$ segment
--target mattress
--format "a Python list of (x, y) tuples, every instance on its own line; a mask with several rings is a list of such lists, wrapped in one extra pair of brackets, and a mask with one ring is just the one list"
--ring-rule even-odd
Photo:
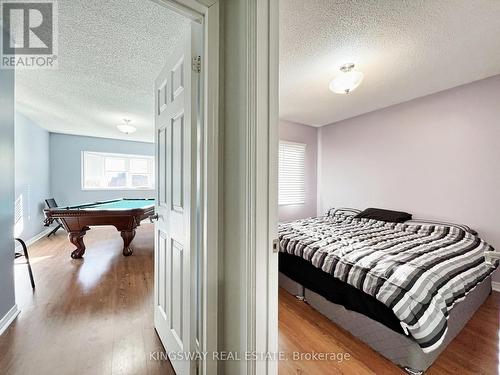
[[(282, 274), (295, 281), (301, 286), (322, 296), (329, 301), (341, 305), (350, 310), (358, 312), (374, 320), (399, 333), (404, 333), (399, 320), (391, 309), (373, 297), (354, 287), (317, 268), (302, 258), (286, 253), (279, 253), (279, 270)], [(301, 290), (292, 290), (292, 294), (296, 295)]]
[(443, 340), (439, 346), (431, 352), (425, 353), (416, 341), (409, 337), (390, 328), (386, 325), (358, 312), (350, 310), (339, 304), (331, 302), (319, 294), (303, 286), (280, 271), (279, 278), (279, 285), (289, 292), (302, 298), (315, 309), (368, 345), (385, 357), (406, 370), (409, 374), (416, 374), (421, 373), (428, 369), (446, 347), (458, 334), (491, 292), (491, 275), (481, 282), (468, 294), (466, 298), (457, 303), (451, 311), (448, 317), (448, 329)]
[[(496, 267), (485, 263), (484, 252), (493, 249), (479, 237), (457, 227), (442, 225), (415, 225), (403, 223), (395, 223), (356, 217), (336, 212), (330, 215), (281, 224), (279, 229), (280, 251), (303, 259), (313, 266), (338, 280), (364, 293), (358, 302), (350, 296), (351, 292), (342, 294), (340, 304), (359, 312), (397, 331), (400, 327), (418, 343), (424, 352), (432, 353), (444, 341), (448, 328), (448, 317), (453, 308), (481, 283), (490, 276)], [(384, 305), (387, 309), (369, 299), (366, 294)], [(326, 287), (322, 294), (328, 298), (328, 289)], [(316, 283), (315, 288), (321, 287), (321, 283)], [(359, 306), (361, 302), (371, 306)], [(340, 283), (334, 285), (339, 289)]]

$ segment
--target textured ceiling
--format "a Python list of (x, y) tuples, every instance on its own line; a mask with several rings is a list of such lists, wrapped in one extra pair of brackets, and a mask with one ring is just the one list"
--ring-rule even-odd
[[(91, 136), (137, 140), (152, 142), (154, 133), (154, 80), (159, 73), (165, 60), (188, 26), (188, 20), (149, 0), (106, 0), (59, 0), (59, 39), (58, 70), (21, 70), (16, 72), (16, 100), (17, 110), (36, 121), (49, 131)], [(132, 119), (131, 124), (138, 128), (136, 133), (127, 136), (116, 129), (116, 125), (123, 122), (123, 118)]]
[[(408, 100), (477, 80), (500, 73), (500, 0), (388, 0), (382, 1), (368, 0), (280, 0), (280, 118), (316, 126), (320, 126)], [(364, 80), (357, 90), (346, 96), (331, 93), (328, 88), (329, 81), (336, 76), (341, 65), (348, 62), (354, 62), (357, 69), (365, 74)]]

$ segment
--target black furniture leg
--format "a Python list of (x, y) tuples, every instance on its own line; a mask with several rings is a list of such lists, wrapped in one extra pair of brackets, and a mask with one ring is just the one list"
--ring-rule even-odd
[(63, 226), (60, 224), (58, 224), (47, 236), (48, 239), (51, 235), (55, 235), (58, 230), (59, 229)]
[(29, 275), (32, 288), (33, 289), (35, 289), (35, 284), (33, 275), (29, 259), (29, 257), (26, 244), (25, 243), (22, 239), (16, 238), (14, 239), (19, 242), (21, 245), (23, 249), (24, 257), (25, 257)]

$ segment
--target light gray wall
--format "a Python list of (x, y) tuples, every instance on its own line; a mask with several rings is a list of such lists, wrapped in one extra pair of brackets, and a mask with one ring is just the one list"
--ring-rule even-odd
[(325, 212), (329, 207), (344, 206), (361, 208), (376, 207), (408, 211), (418, 218), (441, 219), (469, 225), (478, 231), (481, 237), (500, 250), (500, 228), (499, 224), (500, 198), (500, 75), (487, 79), (431, 95), (320, 128), (320, 212)]
[(278, 214), (280, 222), (285, 222), (307, 217), (316, 216), (317, 210), (317, 156), (318, 128), (282, 120), (280, 120), (279, 127), (279, 134), (280, 140), (295, 142), (306, 144), (305, 176), (306, 180), (306, 200), (305, 204), (299, 205), (280, 205)]
[(0, 319), (15, 305), (13, 269), (14, 251), (13, 229), (14, 217), (14, 70), (4, 70), (0, 69)]
[(44, 200), (50, 197), (49, 143), (49, 132), (30, 119), (16, 112), (15, 119), (15, 196), (16, 202), (22, 202), (22, 219), (16, 223), (15, 230), (15, 235), (25, 240), (32, 238), (44, 230), (43, 221), (44, 220), (43, 209), (45, 205)]
[(89, 137), (50, 133), (50, 162), (51, 178), (50, 185), (52, 194), (59, 205), (73, 205), (90, 202), (120, 198), (155, 198), (155, 190), (147, 191), (120, 190), (114, 191), (99, 190), (95, 191), (86, 191), (82, 190), (81, 177), (81, 151), (90, 151), (145, 155), (154, 155), (155, 148), (153, 143), (148, 143)]
[[(220, 239), (222, 250), (219, 255), (220, 263), (219, 269), (221, 284), (219, 292), (220, 304), (218, 319), (219, 327), (218, 344), (219, 350), (244, 352), (247, 347), (247, 329), (242, 323), (246, 317), (247, 305), (246, 283), (247, 276), (243, 251), (248, 245), (242, 242), (245, 232), (245, 194), (246, 188), (242, 182), (246, 180), (246, 168), (244, 156), (247, 151), (246, 140), (248, 129), (248, 121), (244, 115), (247, 103), (245, 94), (248, 83), (246, 79), (247, 69), (247, 51), (243, 36), (248, 29), (245, 0), (224, 1), (221, 5), (222, 15), (222, 31), (221, 72), (223, 76), (223, 93), (220, 114), (224, 122), (221, 132), (223, 139), (221, 143), (221, 203), (221, 215), (224, 221), (220, 223)], [(245, 366), (239, 361), (219, 361), (219, 374), (245, 374)]]

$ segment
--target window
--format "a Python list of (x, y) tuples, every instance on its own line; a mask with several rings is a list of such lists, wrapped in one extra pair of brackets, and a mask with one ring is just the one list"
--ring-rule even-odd
[(154, 156), (115, 154), (85, 151), (82, 154), (82, 189), (86, 190), (90, 190), (94, 189), (99, 190), (132, 190), (136, 189), (143, 190), (151, 190), (155, 188), (154, 173)]
[(279, 184), (278, 201), (279, 205), (284, 205), (305, 204), (305, 155), (306, 145), (304, 144), (280, 141), (279, 148)]

